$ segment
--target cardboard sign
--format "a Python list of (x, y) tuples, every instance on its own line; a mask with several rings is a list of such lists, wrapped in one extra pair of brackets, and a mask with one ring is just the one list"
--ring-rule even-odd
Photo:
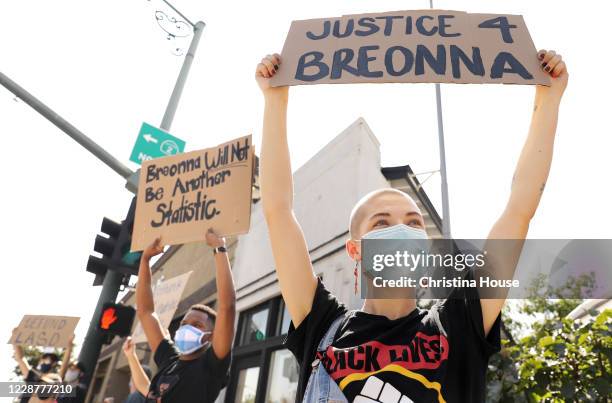
[[(155, 287), (154, 292), (154, 301), (155, 311), (159, 318), (164, 330), (169, 327), (182, 296), (183, 291), (192, 272), (191, 271), (164, 281)], [(138, 322), (131, 337), (135, 343), (146, 342), (147, 340), (141, 325)]]
[(24, 315), (20, 323), (13, 333), (8, 343), (10, 344), (30, 346), (55, 347), (63, 348), (68, 346), (80, 317), (58, 316), (34, 315)]
[(331, 18), (293, 21), (282, 51), (283, 64), (271, 82), (273, 86), (344, 83), (479, 83), (536, 84), (550, 85), (550, 76), (541, 70), (536, 50), (522, 16), (518, 15), (471, 14), (459, 11), (433, 10), (417, 10), (355, 15)]
[(132, 251), (142, 250), (153, 242), (155, 238), (161, 236), (163, 244), (179, 244), (204, 240), (206, 230), (211, 227), (221, 235), (225, 236), (247, 232), (250, 224), (251, 200), (254, 153), (251, 135), (215, 147), (147, 161), (143, 163), (140, 175), (135, 219), (131, 247)]

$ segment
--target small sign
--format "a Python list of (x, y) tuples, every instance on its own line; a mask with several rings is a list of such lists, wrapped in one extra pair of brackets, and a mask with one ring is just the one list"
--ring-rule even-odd
[(17, 345), (51, 347), (67, 347), (73, 334), (79, 319), (78, 317), (58, 316), (32, 315), (25, 315), (18, 326), (14, 331), (8, 343)]
[[(163, 328), (167, 329), (170, 325), (180, 301), (181, 297), (192, 271), (183, 274), (164, 281), (157, 285), (154, 290), (154, 301), (155, 311), (158, 316)], [(140, 323), (138, 322), (132, 334), (132, 339), (134, 343), (147, 342), (146, 336)]]
[(160, 129), (143, 122), (129, 161), (141, 164), (146, 161), (161, 157), (176, 155), (184, 151), (185, 145), (184, 141)]

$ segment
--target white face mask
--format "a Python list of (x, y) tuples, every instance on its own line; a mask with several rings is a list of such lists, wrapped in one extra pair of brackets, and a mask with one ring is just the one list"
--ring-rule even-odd
[(69, 369), (66, 373), (64, 379), (65, 382), (68, 383), (72, 383), (78, 380), (79, 374), (80, 376), (80, 371), (77, 369)]
[(191, 325), (186, 324), (181, 326), (180, 326), (175, 335), (174, 342), (181, 355), (188, 355), (208, 345), (211, 342), (203, 340), (204, 336), (210, 335), (213, 332), (203, 331)]

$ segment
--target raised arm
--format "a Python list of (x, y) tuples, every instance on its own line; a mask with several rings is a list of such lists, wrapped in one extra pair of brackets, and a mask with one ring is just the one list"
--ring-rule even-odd
[[(216, 270), (217, 302), (217, 316), (212, 337), (212, 347), (216, 357), (221, 359), (225, 357), (231, 350), (234, 334), (235, 312), (236, 299), (233, 278), (230, 267), (229, 258), (227, 252), (218, 251), (214, 257)], [(206, 234), (206, 243), (213, 248), (225, 247), (225, 239), (219, 236), (210, 228)]]
[(62, 364), (59, 371), (59, 375), (63, 380), (65, 376), (65, 375), (70, 364), (70, 363), (75, 335), (73, 334), (70, 338), (68, 344), (65, 349), (64, 352), (62, 360)]
[(13, 345), (14, 353), (14, 358), (18, 365), (20, 369), (20, 371), (24, 379), (27, 377), (29, 372), (31, 368), (29, 364), (25, 358), (22, 346), (18, 345)]
[(143, 396), (147, 396), (150, 386), (150, 380), (144, 370), (139, 360), (135, 350), (135, 346), (130, 336), (128, 336), (123, 345), (123, 351), (127, 359), (132, 379), (135, 387)]
[(137, 285), (136, 286), (136, 293), (137, 315), (147, 339), (149, 345), (154, 355), (161, 341), (166, 337), (160, 321), (154, 309), (154, 305), (153, 292), (151, 286), (151, 271), (149, 263), (151, 258), (163, 252), (163, 246), (159, 237), (154, 242), (143, 251), (142, 257), (140, 262)]
[[(512, 182), (510, 197), (502, 214), (490, 231), (487, 239), (525, 240), (530, 222), (538, 207), (550, 170), (553, 154), (553, 148), (561, 99), (568, 82), (568, 73), (562, 58), (553, 51), (542, 50), (537, 54), (543, 69), (551, 75), (551, 87), (537, 85), (533, 113), (529, 132), (518, 161)], [(504, 250), (495, 246), (496, 254), (504, 258), (501, 266), (496, 266), (496, 274), (504, 278), (512, 277), (522, 249), (522, 243), (516, 241), (514, 247)], [(483, 314), (483, 322), (486, 334), (491, 329), (504, 304), (505, 299), (482, 299), (481, 303)]]
[(261, 197), (282, 295), (292, 319), (294, 326), (298, 326), (310, 311), (317, 283), (313, 270), (306, 242), (301, 228), (293, 212), (293, 186), (287, 135), (287, 121), (288, 87), (270, 87), (270, 78), (275, 75), (281, 64), (280, 55), (269, 55), (257, 66), (256, 79), (263, 93), (265, 102), (260, 170)]

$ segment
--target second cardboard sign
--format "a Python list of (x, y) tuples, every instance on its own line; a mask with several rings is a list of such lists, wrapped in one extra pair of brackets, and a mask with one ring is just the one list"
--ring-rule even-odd
[(244, 233), (249, 229), (250, 219), (254, 153), (251, 136), (247, 136), (223, 144), (216, 147), (143, 162), (140, 176), (135, 219), (132, 238), (132, 251), (142, 250), (160, 236), (163, 244), (172, 245), (204, 240), (206, 230), (211, 227), (222, 236)]

